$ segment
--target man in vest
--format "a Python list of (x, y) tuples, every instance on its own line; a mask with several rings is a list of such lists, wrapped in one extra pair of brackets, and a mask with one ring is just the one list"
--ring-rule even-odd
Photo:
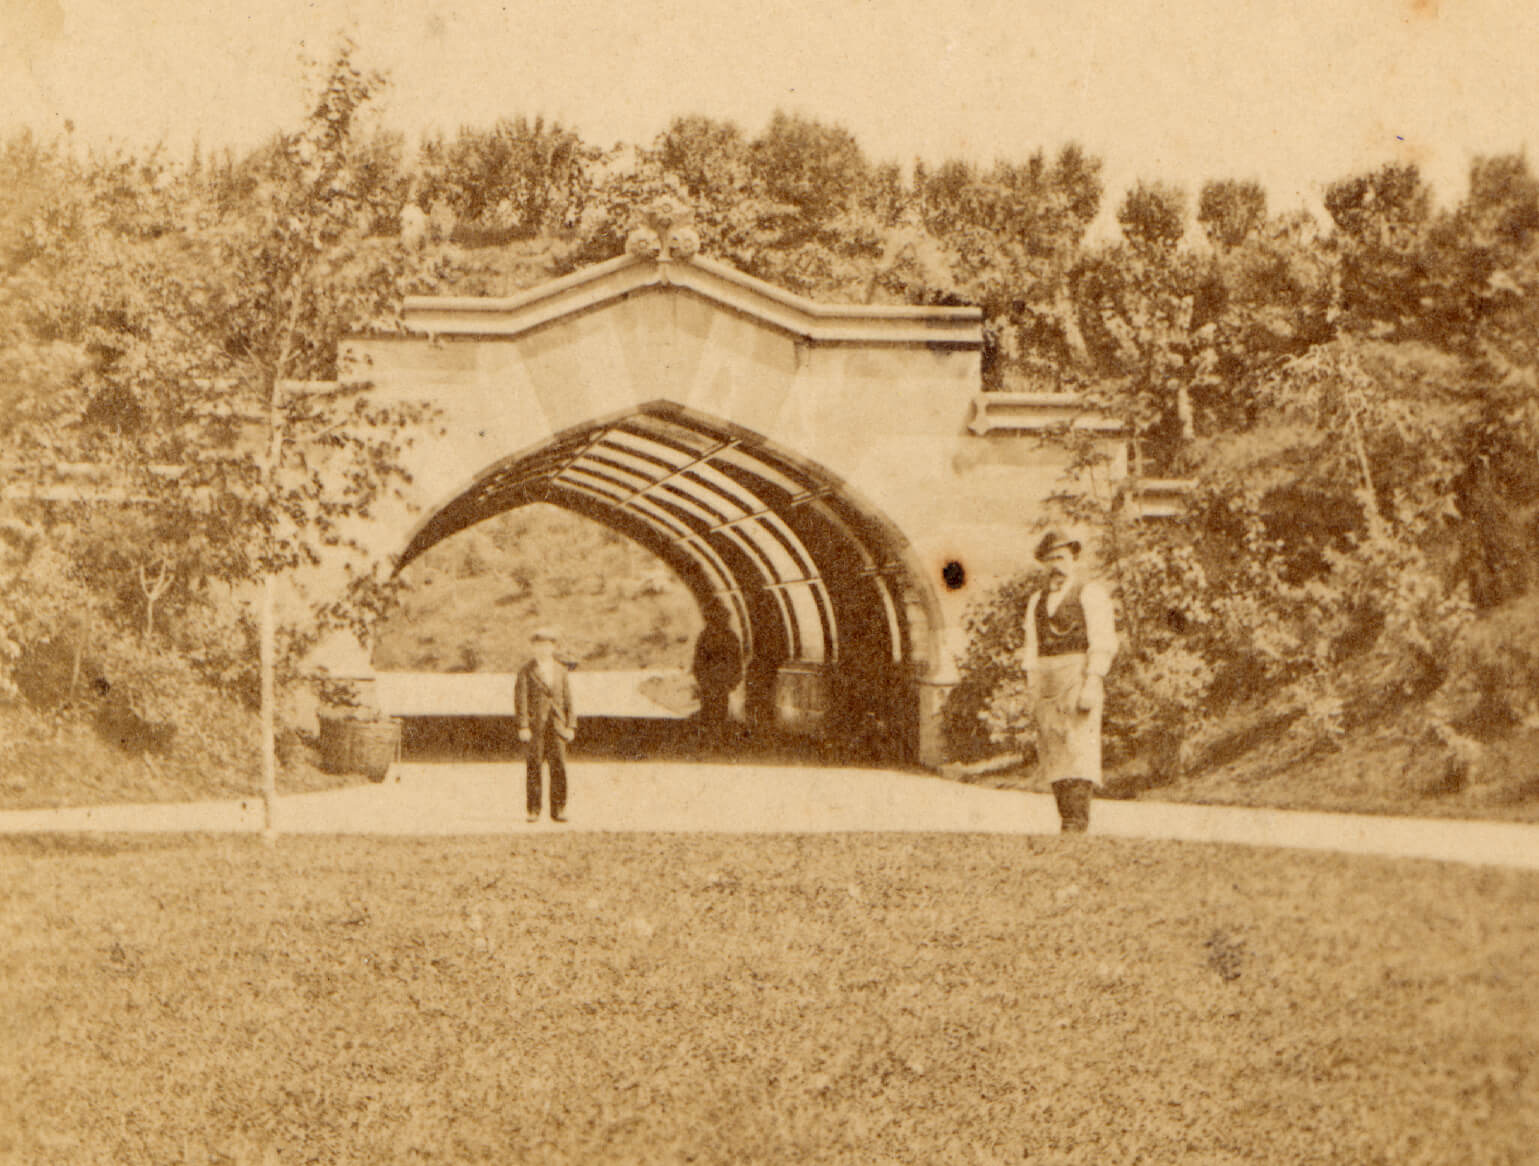
[(528, 822), (539, 821), (542, 800), (542, 764), (548, 760), (550, 773), (550, 817), (553, 822), (563, 822), (567, 793), (565, 748), (575, 735), (576, 720), (567, 668), (555, 656), (557, 637), (555, 631), (541, 627), (531, 637), (533, 656), (518, 672), (515, 684), (515, 711), (519, 740), (528, 744), (526, 778), (526, 808)]
[(1104, 679), (1117, 648), (1113, 603), (1106, 585), (1090, 577), (1079, 540), (1059, 530), (1050, 530), (1040, 541), (1034, 555), (1050, 572), (1046, 588), (1031, 595), (1025, 615), (1025, 645), (1020, 658), (1027, 678), (1028, 698), (1038, 726), (1037, 744), (1040, 772), (1051, 783), (1064, 833), (1079, 833), (1088, 830), (1091, 793), (1101, 782), (1101, 731)]

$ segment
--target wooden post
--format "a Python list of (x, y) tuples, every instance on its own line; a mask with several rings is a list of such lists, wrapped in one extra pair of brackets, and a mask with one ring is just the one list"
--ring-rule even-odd
[(277, 835), (276, 814), (275, 684), (276, 649), (275, 604), (276, 580), (270, 569), (264, 576), (260, 628), (260, 660), (262, 760), (262, 793), (264, 808), (263, 838), (270, 840)]
[[(270, 560), (264, 568), (260, 636), (260, 688), (261, 754), (264, 812), (263, 838), (270, 843), (277, 835), (276, 810), (276, 743), (275, 739), (276, 667), (276, 580), (274, 568)], [(281, 376), (288, 358), (289, 344), (297, 317), (299, 300), (296, 293), (292, 298), (281, 349), (268, 388), (269, 442), (262, 474), (265, 497), (270, 508), (275, 505), (277, 475), (282, 453), (284, 435), (281, 423), (281, 398), (284, 386)], [(271, 554), (271, 543), (264, 548)]]

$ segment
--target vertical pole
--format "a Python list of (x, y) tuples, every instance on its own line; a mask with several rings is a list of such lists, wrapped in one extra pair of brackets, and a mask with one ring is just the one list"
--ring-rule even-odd
[[(276, 659), (276, 579), (274, 567), (270, 561), (264, 567), (260, 633), (260, 713), (262, 784), (264, 811), (263, 838), (270, 842), (277, 836), (276, 809), (276, 749), (275, 745)], [(277, 468), (281, 454), (283, 437), (279, 413), (282, 382), (275, 371), (270, 387), (268, 400), (269, 444), (262, 474), (264, 493), (269, 508), (275, 506)], [(274, 548), (269, 541), (264, 548), (269, 558)], [(277, 369), (281, 372), (287, 352), (277, 362)], [(264, 531), (264, 539), (271, 540), (271, 531)]]
[(262, 793), (264, 808), (263, 838), (270, 840), (277, 835), (276, 814), (275, 684), (276, 647), (275, 604), (276, 580), (270, 570), (263, 577), (260, 636), (260, 706), (262, 745)]

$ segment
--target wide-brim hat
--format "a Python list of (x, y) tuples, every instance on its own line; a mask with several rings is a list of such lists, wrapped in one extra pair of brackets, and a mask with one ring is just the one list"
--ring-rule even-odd
[(1049, 553), (1066, 546), (1077, 556), (1082, 550), (1082, 541), (1070, 532), (1060, 529), (1054, 528), (1048, 530), (1039, 541), (1034, 552), (1034, 558), (1041, 562)]
[(539, 627), (530, 635), (530, 642), (545, 641), (553, 643), (558, 643), (560, 638), (556, 630), (549, 627)]

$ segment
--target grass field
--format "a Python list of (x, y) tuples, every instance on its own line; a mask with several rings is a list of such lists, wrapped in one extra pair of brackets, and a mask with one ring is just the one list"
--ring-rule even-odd
[(0, 1080), (0, 1159), (7, 1162), (986, 1163), (1519, 1163), (1539, 1158), (1539, 875), (1414, 862), (1117, 840), (943, 836), (720, 837), (579, 835), (470, 840), (39, 838), (0, 842), (5, 893)]

